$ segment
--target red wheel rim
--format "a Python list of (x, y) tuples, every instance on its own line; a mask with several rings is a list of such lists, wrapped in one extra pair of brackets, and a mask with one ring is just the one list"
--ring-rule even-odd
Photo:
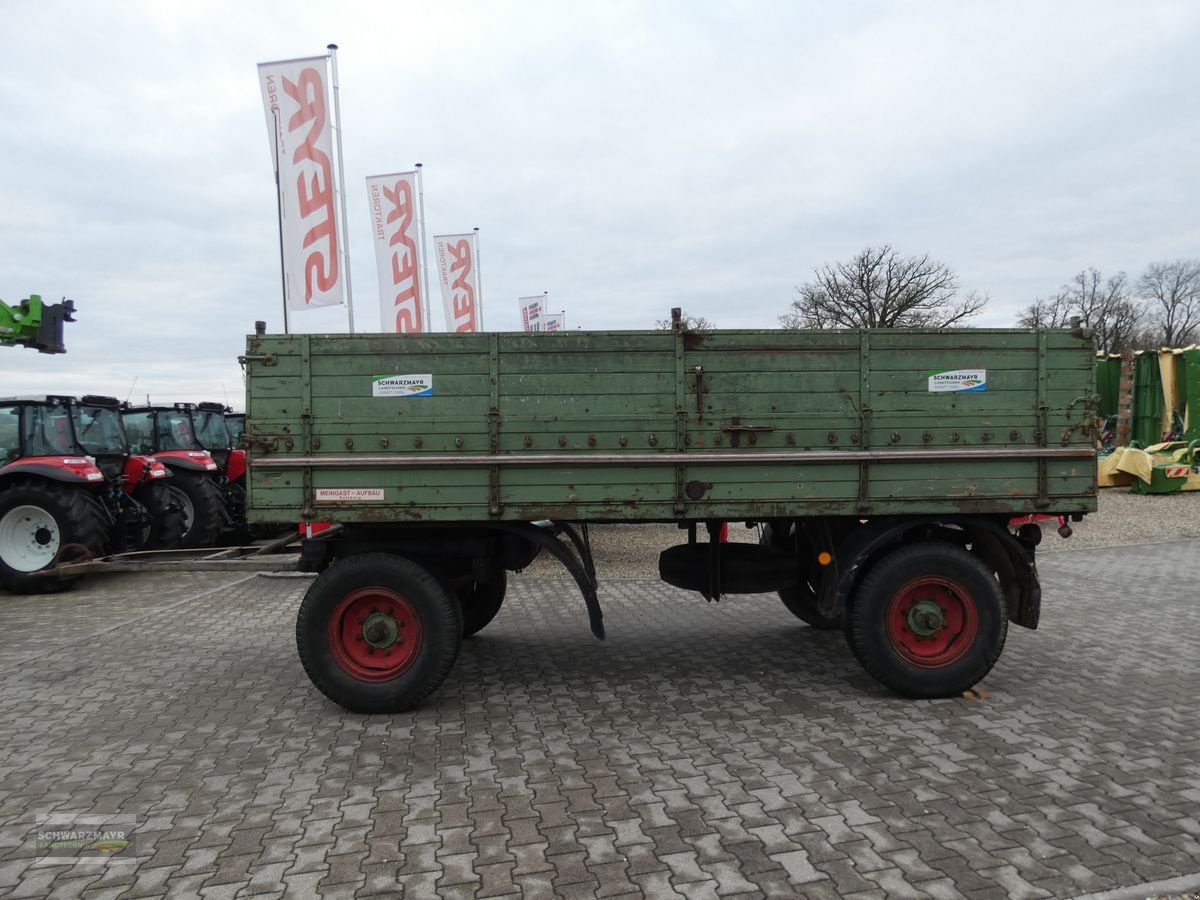
[(967, 589), (955, 580), (937, 576), (922, 576), (906, 583), (892, 597), (886, 613), (887, 633), (893, 647), (907, 662), (922, 668), (937, 668), (950, 665), (964, 656), (975, 641), (979, 626), (975, 601)]
[(330, 618), (328, 626), (328, 643), (335, 661), (340, 668), (355, 679), (372, 682), (387, 681), (403, 673), (414, 664), (422, 643), (421, 621), (415, 609), (403, 595), (384, 587), (367, 587), (350, 593), (339, 602)]

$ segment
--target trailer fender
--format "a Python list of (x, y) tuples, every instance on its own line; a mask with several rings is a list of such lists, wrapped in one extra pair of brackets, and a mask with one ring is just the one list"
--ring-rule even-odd
[(1002, 524), (988, 519), (972, 519), (949, 517), (903, 517), (871, 520), (853, 531), (838, 545), (834, 553), (834, 564), (825, 570), (817, 585), (818, 605), (823, 614), (832, 616), (842, 612), (876, 556), (888, 547), (905, 543), (914, 532), (920, 531), (923, 538), (931, 537), (962, 545), (968, 544), (997, 574), (1007, 605), (1009, 618), (1013, 623), (1033, 629), (1037, 627), (1040, 611), (1040, 587), (1032, 552)]
[[(518, 535), (534, 543), (554, 556), (574, 578), (583, 596), (588, 613), (591, 632), (599, 640), (606, 639), (602, 612), (597, 595), (597, 582), (588, 543), (567, 523), (554, 523), (553, 529), (527, 523), (497, 523), (491, 527)], [(578, 555), (557, 539), (559, 534), (566, 534)]]

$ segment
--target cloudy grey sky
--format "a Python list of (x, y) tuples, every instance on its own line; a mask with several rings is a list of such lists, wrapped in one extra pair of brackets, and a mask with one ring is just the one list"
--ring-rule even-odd
[[(242, 382), (236, 359), (256, 318), (281, 331), (275, 192), (256, 63), (318, 54), (338, 42), (355, 315), (359, 331), (378, 328), (378, 303), (364, 177), (424, 163), (428, 233), (480, 230), (486, 328), (518, 329), (517, 296), (547, 291), (572, 328), (647, 328), (678, 304), (725, 327), (773, 327), (814, 267), (885, 241), (903, 253), (929, 253), (957, 270), (963, 286), (992, 296), (979, 325), (1012, 326), (1018, 309), (1088, 266), (1137, 275), (1150, 261), (1200, 255), (1197, 177), (1200, 5), (1192, 2), (858, 2), (541, 2), (367, 3), (77, 2), (0, 0), (6, 60), (0, 71), (0, 297), (11, 303), (32, 293), (76, 299), (79, 321), (67, 326), (65, 357), (0, 347), (1, 392), (101, 392), (160, 400), (241, 398)], [(293, 314), (294, 331), (345, 331), (344, 307)]]

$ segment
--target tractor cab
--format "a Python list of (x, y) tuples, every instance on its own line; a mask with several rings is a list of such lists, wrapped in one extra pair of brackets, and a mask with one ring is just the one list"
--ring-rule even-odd
[(230, 454), (235, 444), (230, 434), (226, 420), (227, 407), (220, 403), (202, 402), (197, 404), (176, 404), (180, 407), (187, 407), (191, 415), (193, 428), (199, 442), (214, 458), (223, 471), (227, 468)]
[(23, 472), (33, 472), (62, 481), (76, 481), (84, 483), (101, 483), (105, 478), (90, 455), (78, 442), (73, 425), (71, 408), (75, 398), (62, 395), (0, 398), (0, 476), (11, 476)]
[(225, 415), (226, 425), (228, 429), (232, 447), (240, 447), (242, 439), (245, 432), (246, 422), (246, 417), (245, 413), (238, 413), (230, 412)]
[[(111, 481), (126, 477), (126, 468), (128, 460), (143, 460), (142, 466), (150, 462), (146, 457), (131, 456), (120, 413), (120, 404), (115, 398), (92, 395), (87, 395), (76, 401), (72, 401), (69, 405), (71, 424), (76, 443), (83, 452), (95, 459), (97, 465)], [(156, 465), (156, 477), (164, 477), (168, 474), (161, 465)]]

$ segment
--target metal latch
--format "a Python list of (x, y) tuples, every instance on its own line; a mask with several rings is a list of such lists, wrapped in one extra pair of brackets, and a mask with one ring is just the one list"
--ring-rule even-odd
[(731, 448), (740, 446), (741, 432), (751, 433), (750, 444), (756, 443), (756, 433), (765, 432), (771, 432), (775, 430), (775, 425), (741, 425), (739, 417), (733, 417), (730, 424), (720, 427), (722, 432), (731, 434), (730, 443)]
[(267, 353), (265, 354), (247, 354), (238, 356), (238, 362), (243, 366), (250, 361), (261, 362), (268, 367), (276, 364), (276, 355), (273, 353)]

